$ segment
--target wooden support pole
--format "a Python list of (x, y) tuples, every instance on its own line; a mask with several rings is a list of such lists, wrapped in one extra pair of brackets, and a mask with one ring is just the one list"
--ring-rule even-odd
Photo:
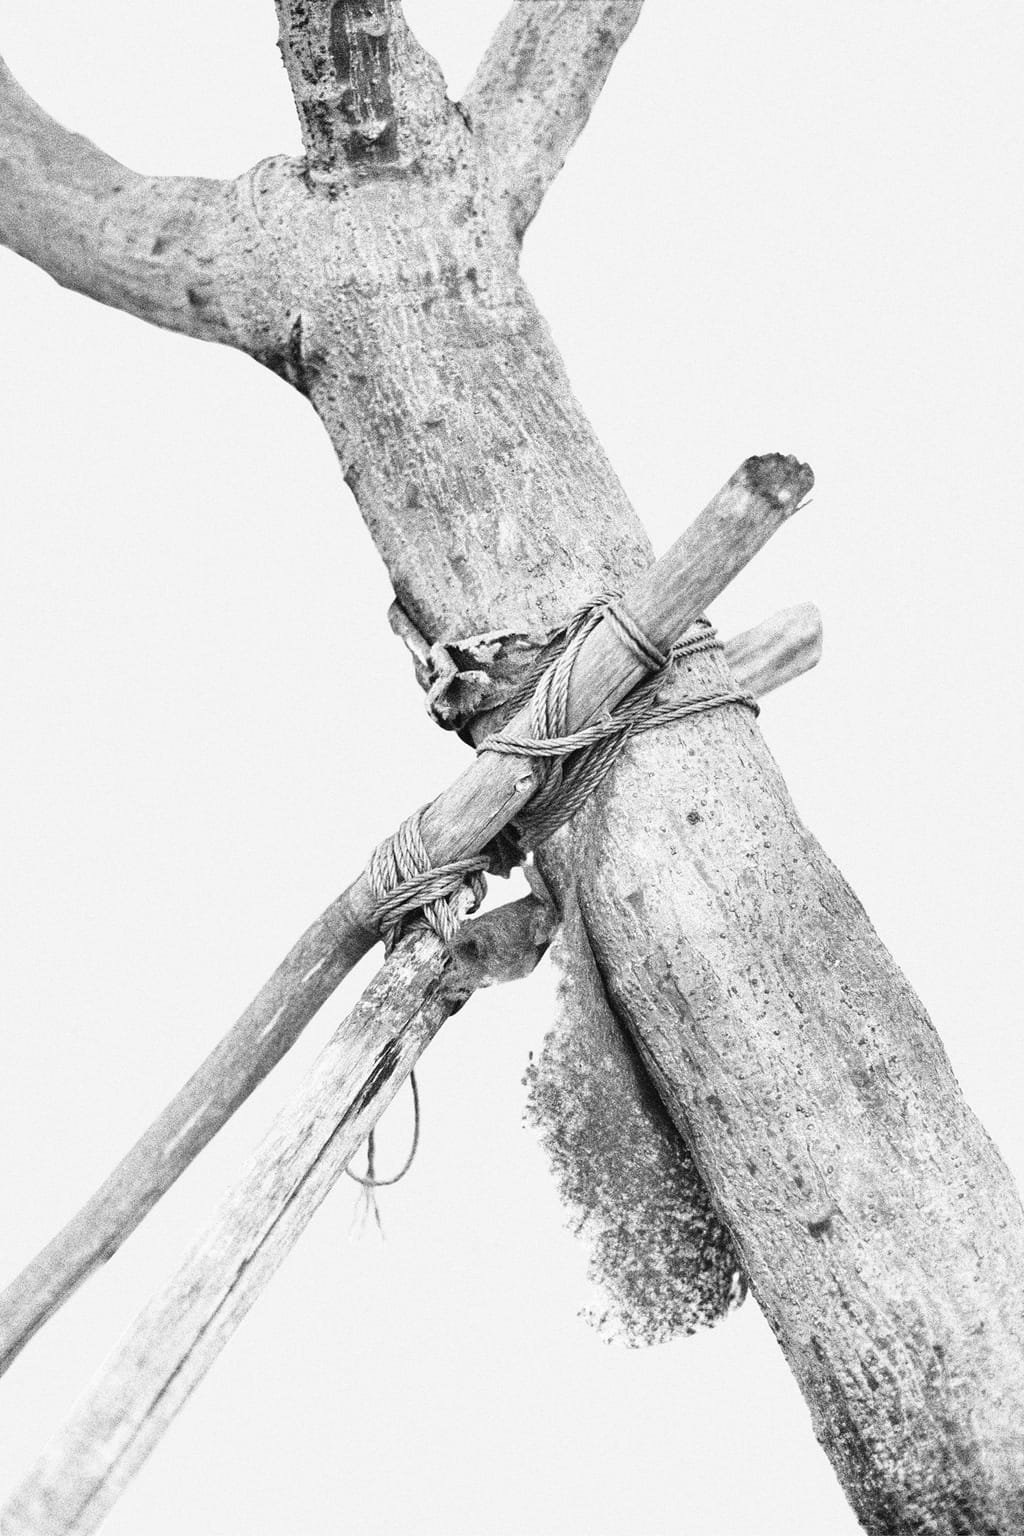
[(816, 665), (820, 658), (822, 647), (822, 626), (820, 613), (813, 603), (804, 603), (776, 613), (757, 626), (734, 637), (725, 647), (726, 660), (735, 676), (742, 681), (742, 687), (757, 698), (761, 698)]
[(138, 1316), (35, 1468), (0, 1515), (3, 1536), (83, 1536), (95, 1530), (250, 1308), (410, 1072), (423, 1049), (465, 995), (445, 984), (450, 962), (442, 943), (422, 928), (398, 945), (347, 1018), (343, 1021), (178, 1270)]
[(464, 924), (451, 951), (422, 926), (402, 940), (332, 1037), (175, 1274), (138, 1315), (35, 1468), (0, 1515), (3, 1536), (84, 1536), (99, 1524), (224, 1347), (449, 1014), (477, 989), (527, 975), (544, 953), (554, 925), (553, 911), (532, 895)]
[[(75, 1216), (0, 1295), (0, 1374), (90, 1274), (110, 1257), (280, 1059), (359, 959), (377, 939), (372, 897), (364, 872), (305, 932), (222, 1041)], [(773, 456), (747, 462), (671, 549), (631, 589), (628, 602), (659, 645), (670, 645), (796, 507), (810, 485), (810, 471), (792, 459)], [(528, 761), (483, 754), (430, 806), (424, 829), (428, 848), (438, 863), (475, 853), (527, 800), (535, 782)], [(575, 677), (573, 729), (627, 692), (643, 675), (641, 668), (601, 626), (580, 657)], [(810, 665), (818, 658), (812, 626), (802, 620), (799, 645), (790, 640), (791, 609), (736, 640), (742, 687), (749, 672), (762, 687), (768, 676), (793, 676), (794, 656)], [(513, 723), (526, 725), (523, 711)]]

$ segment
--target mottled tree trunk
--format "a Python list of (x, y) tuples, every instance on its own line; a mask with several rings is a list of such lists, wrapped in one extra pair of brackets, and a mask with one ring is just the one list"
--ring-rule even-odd
[[(601, 792), (543, 854), (544, 877), (577, 919), (615, 1013), (628, 1029), (732, 1236), (753, 1289), (806, 1395), (817, 1432), (865, 1527), (875, 1532), (1014, 1532), (1024, 1528), (1024, 1213), (1002, 1161), (963, 1101), (933, 1028), (849, 889), (803, 826), (749, 713), (731, 707), (638, 739)], [(283, 49), (302, 117), (307, 159), (269, 161), (228, 190), (202, 191), (200, 234), (217, 248), (202, 271), (221, 275), (216, 292), (162, 282), (150, 318), (246, 346), (306, 393), (323, 421), (406, 614), (430, 643), (489, 630), (546, 630), (596, 590), (622, 586), (652, 558), (646, 538), (570, 389), (560, 357), (518, 274), (519, 241), (640, 9), (639, 0), (519, 0), (462, 108), (447, 102), (438, 69), (416, 46), (395, 3), (280, 4)], [(15, 191), (0, 214), (0, 236), (86, 290), (87, 274), (48, 259), (45, 240), (17, 229), (16, 207), (43, 206), (58, 182), (62, 216), (74, 219), (73, 143), (38, 156), (24, 149), (28, 109), (11, 95), (0, 160)], [(127, 210), (159, 264), (168, 195), (188, 197), (185, 182)], [(725, 683), (720, 658), (698, 657), (685, 666), (678, 687), (712, 691)], [(115, 293), (105, 266), (91, 291), (144, 313), (137, 276)], [(581, 1018), (579, 1061), (599, 1038)], [(193, 225), (178, 267), (197, 260)], [(123, 193), (104, 180), (84, 201)]]

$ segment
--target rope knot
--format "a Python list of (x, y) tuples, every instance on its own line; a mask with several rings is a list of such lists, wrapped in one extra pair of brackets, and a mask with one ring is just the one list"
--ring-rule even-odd
[(412, 918), (418, 916), (446, 943), (451, 943), (457, 931), (456, 897), (465, 884), (473, 897), (470, 911), (475, 911), (482, 902), (486, 889), (483, 872), (488, 868), (489, 860), (484, 854), (440, 865), (433, 865), (422, 838), (421, 824), (425, 806), (402, 823), (397, 832), (379, 845), (370, 857), (368, 879), (375, 900), (377, 921), (389, 951)]

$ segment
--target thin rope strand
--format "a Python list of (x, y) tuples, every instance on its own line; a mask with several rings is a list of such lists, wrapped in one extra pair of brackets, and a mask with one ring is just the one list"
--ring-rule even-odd
[(415, 1071), (411, 1071), (409, 1078), (413, 1098), (414, 1120), (412, 1142), (406, 1158), (399, 1170), (393, 1175), (386, 1178), (376, 1178), (374, 1167), (374, 1134), (372, 1130), (367, 1139), (367, 1171), (364, 1176), (347, 1167), (345, 1171), (350, 1178), (364, 1187), (373, 1190), (393, 1185), (400, 1181), (408, 1172), (415, 1158), (420, 1140), (421, 1119), (420, 1101)]

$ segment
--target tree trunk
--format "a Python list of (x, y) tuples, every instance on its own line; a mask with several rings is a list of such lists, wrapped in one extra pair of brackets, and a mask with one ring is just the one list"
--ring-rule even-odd
[[(1024, 1324), (1018, 1279), (1024, 1271), (1024, 1214), (1003, 1163), (963, 1101), (931, 1025), (844, 882), (801, 825), (756, 725), (742, 709), (724, 709), (635, 742), (608, 785), (542, 855), (542, 869), (558, 900), (577, 906), (609, 998), (636, 1044), (732, 1235), (754, 1290), (809, 1402), (817, 1431), (865, 1528), (879, 1532), (1015, 1532), (1024, 1523)], [(307, 161), (269, 161), (248, 179), (263, 312), (232, 329), (308, 396), (322, 419), (406, 613), (429, 643), (492, 630), (545, 631), (596, 590), (623, 587), (652, 558), (647, 540), (569, 386), (561, 360), (518, 274), (519, 237), (595, 95), (571, 94), (574, 112), (543, 111), (557, 85), (534, 61), (548, 21), (553, 50), (569, 36), (597, 79), (640, 8), (637, 4), (518, 5), (461, 111), (445, 101), (437, 69), (417, 51), (393, 0), (355, 10), (282, 4), (283, 33), (302, 32), (303, 52), (286, 49), (306, 136)], [(678, 687), (703, 693), (729, 685), (720, 660), (700, 657), (686, 665)], [(344, 132), (331, 113), (340, 83)]]

